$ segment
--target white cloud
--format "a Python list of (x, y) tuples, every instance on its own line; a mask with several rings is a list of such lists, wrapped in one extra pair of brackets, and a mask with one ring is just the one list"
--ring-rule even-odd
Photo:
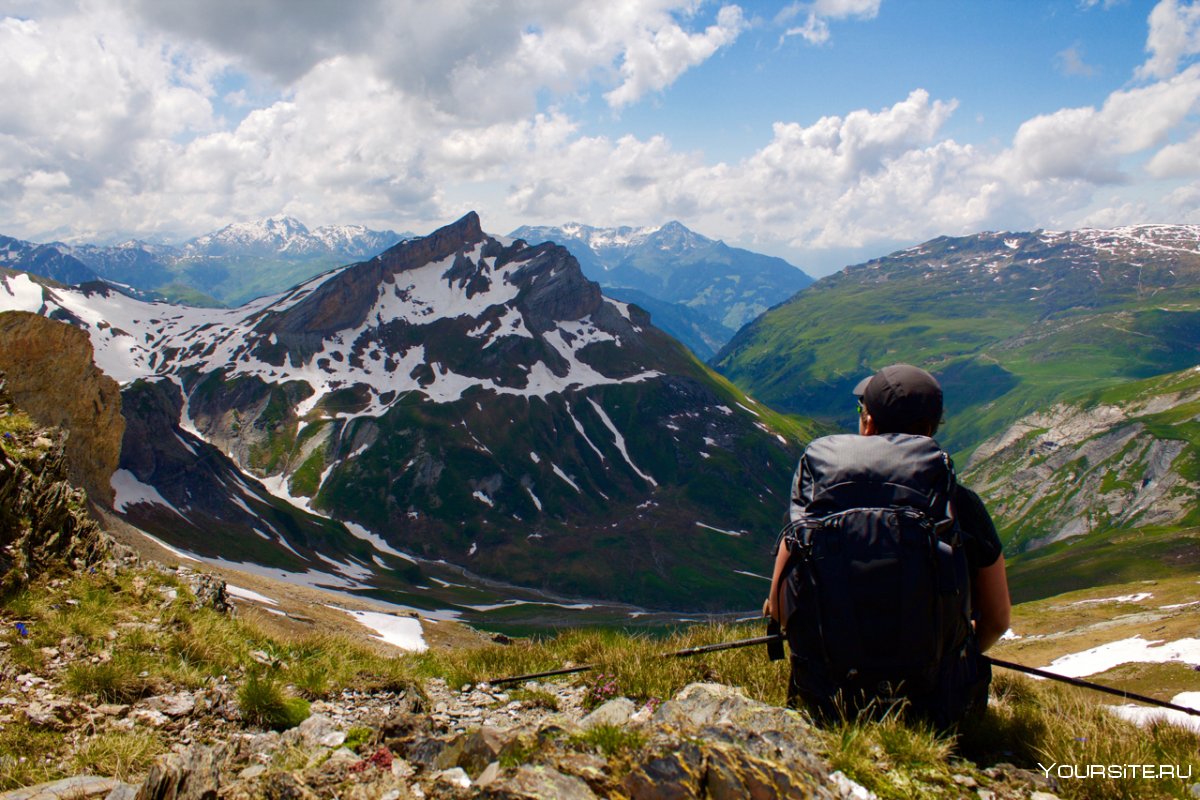
[(1146, 62), (1138, 68), (1137, 75), (1141, 78), (1167, 78), (1178, 69), (1180, 61), (1200, 53), (1200, 2), (1181, 5), (1175, 0), (1160, 0), (1149, 16), (1149, 31), (1146, 48), (1150, 55)]
[(873, 19), (877, 16), (882, 0), (815, 0), (811, 2), (796, 2), (784, 8), (776, 17), (776, 22), (783, 23), (804, 15), (804, 22), (797, 26), (787, 27), (783, 37), (799, 36), (812, 44), (823, 44), (830, 39), (828, 20), (842, 20), (852, 18), (864, 20)]
[[(325, 3), (264, 0), (238, 16), (235, 2), (138, 4), (144, 19), (97, 0), (81, 12), (64, 0), (47, 15), (0, 21), (0, 211), (7, 233), (38, 240), (134, 233), (182, 238), (241, 219), (286, 212), (317, 224), (346, 221), (422, 232), (477, 207), (489, 230), (503, 232), (518, 224), (576, 219), (596, 224), (647, 224), (677, 218), (707, 234), (782, 249), (865, 247), (987, 228), (1064, 227), (1085, 222), (1193, 219), (1200, 213), (1200, 190), (1177, 184), (1200, 173), (1200, 135), (1193, 132), (1200, 91), (1200, 64), (1178, 70), (1187, 48), (1176, 48), (1168, 75), (1113, 92), (1099, 107), (1066, 108), (1023, 123), (1008, 146), (958, 143), (945, 132), (958, 104), (917, 89), (885, 107), (817, 117), (779, 116), (741, 158), (716, 163), (698, 151), (682, 151), (663, 135), (599, 136), (555, 101), (595, 90), (616, 110), (663, 89), (734, 41), (747, 24), (740, 9), (676, 0), (635, 0), (564, 4), (551, 0), (500, 0), (489, 4), (408, 0), (350, 3), (334, 15)], [(775, 23), (875, 17), (879, 2), (820, 2), (791, 5)], [(1149, 199), (1151, 181), (1171, 182), (1164, 199)], [(1160, 3), (1177, 17), (1193, 8)]]
[(1060, 178), (1085, 180), (1094, 183), (1116, 183), (1129, 179), (1121, 167), (1121, 158), (1159, 145), (1195, 109), (1200, 98), (1200, 64), (1170, 79), (1143, 87), (1112, 93), (1099, 110), (1089, 107), (1066, 109), (1033, 118), (1020, 126), (1010, 154), (1015, 169), (1026, 178), (1040, 180)]
[(721, 47), (732, 42), (746, 26), (741, 10), (738, 6), (724, 6), (718, 14), (717, 22), (700, 34), (689, 35), (677, 25), (664, 26), (655, 31), (646, 31), (644, 36), (628, 45), (621, 68), (623, 83), (605, 96), (611, 106), (620, 107), (636, 101), (646, 93), (667, 87), (686, 70), (706, 60)]
[(558, 0), (498, 0), (487, 4), (465, 0), (362, 0), (335, 4), (322, 0), (258, 0), (250, 6), (240, 0), (138, 0), (133, 5), (145, 20), (175, 34), (200, 40), (288, 87), (335, 55), (358, 58), (365, 69), (404, 92), (422, 97), (443, 113), (480, 120), (509, 119), (533, 113), (538, 91), (566, 92), (582, 86), (602, 75), (619, 75), (620, 84), (611, 93), (610, 103), (620, 107), (671, 84), (677, 77), (735, 39), (744, 25), (738, 6), (722, 7), (715, 23), (700, 33), (689, 33), (679, 22), (695, 17), (694, 0), (613, 0), (603, 3), (563, 3)]
[(1158, 178), (1175, 178), (1200, 176), (1200, 131), (1185, 141), (1167, 146), (1158, 151), (1146, 165), (1147, 173)]

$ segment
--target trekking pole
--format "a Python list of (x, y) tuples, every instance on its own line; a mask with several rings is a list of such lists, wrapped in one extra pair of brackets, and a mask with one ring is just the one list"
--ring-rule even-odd
[[(784, 641), (782, 634), (771, 634), (766, 636), (734, 641), (694, 647), (660, 654), (658, 658), (681, 658), (696, 655), (765, 644), (769, 646)], [(541, 678), (572, 674), (593, 670), (600, 666), (596, 664), (573, 666), (542, 672), (506, 677), (488, 681), (489, 685), (497, 685)]]
[(1142, 695), (1062, 675), (1031, 667), (990, 657), (984, 656), (987, 661), (996, 666), (1022, 672), (1065, 683), (1078, 687), (1107, 693), (1127, 699), (1149, 704), (1185, 713), (1194, 716), (1200, 716), (1200, 710), (1194, 709)]

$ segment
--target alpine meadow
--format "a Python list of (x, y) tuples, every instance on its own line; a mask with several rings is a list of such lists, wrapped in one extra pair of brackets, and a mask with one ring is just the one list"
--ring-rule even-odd
[(886, 0), (359, 3), (0, 1), (0, 800), (563, 798), (736, 798), (1076, 800), (1200, 797), (1200, 0), (890, 1)]

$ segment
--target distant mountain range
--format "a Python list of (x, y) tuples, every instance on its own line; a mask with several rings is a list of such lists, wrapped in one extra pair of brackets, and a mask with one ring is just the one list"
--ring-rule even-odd
[[(293, 217), (278, 215), (263, 220), (235, 223), (174, 246), (134, 240), (111, 246), (31, 243), (0, 236), (0, 266), (24, 270), (73, 285), (101, 279), (132, 290), (140, 296), (203, 306), (236, 306), (262, 296), (278, 293), (325, 271), (374, 256), (412, 234), (372, 230), (359, 225), (324, 226), (311, 230)], [(811, 278), (783, 260), (729, 247), (674, 222), (660, 227), (605, 229), (573, 224), (557, 228), (523, 226), (511, 234), (534, 245), (548, 240), (564, 245), (581, 263), (587, 277), (598, 282), (609, 297), (638, 305), (650, 312), (657, 326), (679, 339), (703, 360), (712, 357), (740, 327), (766, 309), (812, 283)]]
[(609, 297), (636, 303), (649, 311), (657, 325), (680, 340), (704, 360), (711, 357), (737, 330), (763, 312), (811, 284), (814, 279), (782, 259), (732, 247), (696, 233), (675, 221), (659, 227), (597, 228), (573, 222), (560, 227), (521, 226), (509, 235), (534, 243), (550, 240), (567, 248), (578, 259), (587, 277), (599, 283)]
[(1200, 361), (1200, 226), (1147, 225), (1107, 230), (1007, 232), (941, 238), (848, 268), (823, 280), (746, 326), (713, 361), (720, 371), (744, 389), (780, 410), (814, 416), (848, 427), (855, 421), (851, 388), (863, 376), (888, 363), (909, 360), (937, 374), (945, 387), (947, 414), (941, 437), (953, 449), (964, 455), (1026, 414), (1103, 387), (1183, 369)]
[[(100, 367), (123, 383), (129, 424), (115, 506), (133, 523), (190, 553), (270, 564), (297, 573), (326, 563), (361, 584), (387, 587), (407, 557), (456, 564), (480, 576), (578, 597), (608, 598), (676, 609), (736, 609), (761, 603), (763, 556), (778, 524), (798, 446), (814, 432), (761, 406), (710, 371), (634, 307), (603, 297), (568, 251), (554, 244), (506, 243), (483, 232), (475, 214), (427, 236), (405, 240), (369, 260), (322, 274), (288, 291), (229, 311), (143, 303), (96, 284), (80, 289), (53, 285), (19, 272), (0, 276), (0, 307), (36, 311), (87, 329)], [(346, 524), (289, 523), (263, 489)], [(280, 222), (278, 242), (295, 242), (295, 229)]]
[(373, 256), (405, 237), (392, 231), (374, 231), (358, 225), (322, 226), (311, 231), (295, 218), (279, 215), (262, 220), (233, 224), (174, 246), (133, 240), (112, 246), (31, 243), (0, 236), (0, 266), (24, 270), (72, 285), (94, 280), (105, 280), (173, 300), (204, 305), (241, 304), (259, 296), (276, 293), (334, 267)]

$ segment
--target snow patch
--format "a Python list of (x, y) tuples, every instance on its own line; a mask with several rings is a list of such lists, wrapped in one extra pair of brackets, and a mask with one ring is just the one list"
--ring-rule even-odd
[(556, 464), (551, 463), (552, 469), (555, 474), (567, 483), (579, 493), (583, 495), (583, 493), (579, 486)]
[(1140, 593), (1103, 598), (1090, 599), (1077, 601), (1070, 604), (1074, 606), (1090, 604), (1107, 603), (1138, 603), (1152, 597), (1152, 593), (1146, 592)]
[[(1200, 733), (1200, 716), (1190, 715), (1181, 711), (1130, 704), (1118, 706), (1107, 706), (1111, 712), (1129, 721), (1144, 726), (1156, 720), (1161, 720)], [(1175, 705), (1200, 710), (1200, 692), (1191, 691), (1178, 694), (1169, 701)]]
[(277, 601), (264, 595), (242, 587), (227, 583), (226, 588), (227, 593), (235, 597), (260, 603), (276, 606), (278, 605)]
[(1058, 658), (1044, 669), (1068, 677), (1083, 677), (1104, 672), (1123, 663), (1157, 663), (1180, 662), (1200, 665), (1200, 639), (1188, 638), (1169, 643), (1158, 641), (1148, 641), (1138, 635), (1127, 639), (1112, 642), (1080, 652)]
[(613, 434), (616, 446), (635, 473), (656, 488), (658, 485), (654, 478), (640, 470), (630, 457), (625, 444), (625, 439), (612, 422), (602, 407), (591, 398), (587, 398), (590, 403), (603, 423), (609, 430)]
[(124, 469), (119, 469), (112, 476), (110, 484), (115, 494), (113, 508), (121, 513), (126, 513), (131, 506), (141, 504), (159, 505), (168, 509), (187, 521), (186, 516), (160, 494), (156, 488), (140, 481), (131, 471)]
[(361, 624), (375, 632), (375, 637), (400, 649), (416, 652), (422, 652), (429, 649), (423, 637), (423, 630), (419, 619), (410, 617), (400, 617), (390, 614), (378, 612), (353, 610), (331, 605), (327, 607), (350, 614)]
[(702, 528), (729, 536), (738, 537), (745, 535), (747, 531), (730, 531), (714, 527), (698, 521), (694, 523), (695, 525)]

